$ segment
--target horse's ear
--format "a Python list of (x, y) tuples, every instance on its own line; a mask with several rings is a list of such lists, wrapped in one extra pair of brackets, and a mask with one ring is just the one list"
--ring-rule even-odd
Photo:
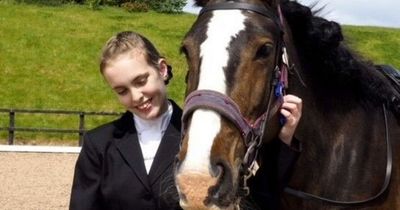
[(195, 0), (195, 5), (198, 6), (203, 7), (210, 1), (208, 0)]

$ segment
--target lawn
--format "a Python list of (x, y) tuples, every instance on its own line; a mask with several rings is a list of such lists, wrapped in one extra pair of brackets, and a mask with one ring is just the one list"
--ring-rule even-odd
[[(170, 97), (180, 102), (183, 101), (182, 85), (186, 67), (185, 59), (179, 52), (180, 43), (186, 31), (195, 19), (195, 15), (185, 14), (161, 14), (153, 12), (143, 13), (128, 13), (118, 8), (106, 7), (94, 11), (85, 6), (80, 5), (44, 6), (0, 3), (0, 87), (0, 108), (43, 109), (97, 111), (110, 111), (119, 112), (123, 111), (116, 98), (103, 80), (99, 72), (98, 61), (101, 49), (106, 41), (113, 35), (120, 31), (133, 30), (140, 32), (151, 40), (174, 68), (174, 77), (169, 86)], [(77, 116), (63, 117), (48, 117), (41, 115), (37, 115), (33, 118), (22, 115), (17, 118), (17, 125), (21, 127), (50, 127), (77, 128)], [(21, 134), (16, 138), (25, 139), (48, 138), (48, 134), (39, 135)], [(0, 117), (0, 127), (8, 127), (8, 117), (4, 112)], [(109, 119), (96, 119), (91, 122), (89, 118), (88, 127), (89, 128)], [(1, 138), (5, 138), (7, 133), (1, 132)], [(70, 135), (65, 135), (65, 139), (71, 138)], [(59, 138), (57, 134), (54, 138)]]
[(363, 26), (364, 27), (348, 26), (343, 26), (344, 33), (346, 37), (346, 42), (357, 52), (367, 58), (373, 61), (377, 64), (390, 64), (400, 70), (400, 28), (395, 29), (393, 28), (369, 27)]
[[(0, 88), (0, 108), (43, 109), (61, 110), (102, 111), (122, 112), (123, 108), (118, 103), (116, 98), (103, 80), (98, 69), (98, 61), (101, 49), (105, 42), (113, 35), (120, 31), (129, 30), (137, 31), (149, 38), (174, 67), (174, 78), (168, 87), (169, 96), (182, 105), (184, 90), (184, 77), (187, 68), (185, 58), (179, 52), (180, 43), (184, 35), (196, 18), (193, 14), (161, 14), (153, 12), (143, 13), (129, 13), (119, 8), (103, 7), (99, 10), (92, 10), (86, 5), (67, 5), (49, 6), (25, 4), (12, 4), (0, 0)], [(366, 57), (378, 63), (388, 63), (400, 69), (400, 29), (365, 27), (344, 26), (344, 31), (348, 38), (348, 44)], [(64, 117), (66, 116), (48, 117), (39, 114), (32, 117), (21, 115), (17, 117), (17, 126), (24, 127), (50, 127), (77, 128), (78, 123), (77, 116)], [(55, 141), (76, 142), (77, 135), (18, 133), (17, 138), (22, 143), (36, 141)], [(110, 119), (110, 117), (88, 119), (87, 128), (91, 128)], [(8, 117), (6, 113), (0, 113), (0, 127), (8, 127)], [(7, 133), (0, 130), (0, 139), (6, 139)]]

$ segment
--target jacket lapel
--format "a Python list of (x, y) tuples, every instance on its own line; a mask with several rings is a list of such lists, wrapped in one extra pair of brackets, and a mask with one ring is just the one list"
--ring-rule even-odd
[(179, 146), (180, 134), (172, 125), (169, 125), (167, 130), (163, 137), (161, 142), (149, 173), (149, 178), (150, 184), (153, 184), (163, 173), (173, 162), (176, 155), (178, 151)]
[[(149, 180), (151, 185), (157, 181), (163, 173), (173, 163), (177, 154), (179, 150), (179, 146), (181, 137), (180, 128), (181, 130), (181, 121), (182, 111), (172, 100), (173, 110), (173, 114), (171, 120), (163, 137), (160, 144), (155, 157), (152, 164), (149, 174)], [(174, 174), (169, 174), (170, 177)], [(164, 178), (170, 178), (169, 176)]]
[(115, 122), (116, 129), (114, 133), (114, 137), (116, 138), (116, 145), (122, 157), (123, 157), (135, 174), (145, 187), (146, 189), (151, 190), (148, 178), (144, 163), (143, 157), (137, 135), (134, 125), (133, 121), (133, 117), (131, 113), (127, 112), (120, 120)]

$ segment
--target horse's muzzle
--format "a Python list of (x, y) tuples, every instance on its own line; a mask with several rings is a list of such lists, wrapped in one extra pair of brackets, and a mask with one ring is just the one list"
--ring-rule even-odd
[(231, 172), (225, 164), (215, 164), (210, 171), (205, 172), (180, 170), (176, 175), (175, 179), (180, 198), (180, 204), (183, 209), (188, 210), (209, 210), (213, 209), (217, 210), (234, 209), (232, 205), (236, 196), (232, 180)]

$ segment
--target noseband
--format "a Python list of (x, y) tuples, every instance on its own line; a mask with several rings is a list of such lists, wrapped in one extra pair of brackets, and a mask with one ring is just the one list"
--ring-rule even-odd
[[(277, 25), (280, 30), (280, 38), (277, 45), (277, 53), (275, 57), (275, 65), (270, 91), (268, 95), (268, 103), (266, 111), (262, 114), (253, 122), (242, 115), (238, 105), (228, 96), (216, 91), (210, 90), (196, 90), (192, 92), (186, 97), (182, 119), (182, 135), (185, 135), (187, 127), (187, 122), (190, 115), (197, 109), (206, 109), (215, 111), (231, 122), (240, 132), (246, 147), (246, 151), (241, 168), (241, 174), (243, 178), (238, 194), (246, 197), (249, 193), (249, 189), (247, 185), (247, 180), (256, 173), (258, 166), (257, 161), (258, 151), (261, 145), (267, 123), (274, 114), (277, 113), (282, 103), (282, 97), (288, 85), (287, 75), (287, 71), (289, 64), (286, 50), (283, 40), (282, 16), (278, 5), (278, 12), (279, 18), (263, 5), (257, 5), (245, 3), (233, 2), (226, 2), (213, 4), (203, 8), (200, 12), (199, 17), (207, 12), (215, 10), (243, 10), (253, 12), (268, 18), (272, 20)], [(274, 94), (277, 99), (272, 105), (272, 97)]]

